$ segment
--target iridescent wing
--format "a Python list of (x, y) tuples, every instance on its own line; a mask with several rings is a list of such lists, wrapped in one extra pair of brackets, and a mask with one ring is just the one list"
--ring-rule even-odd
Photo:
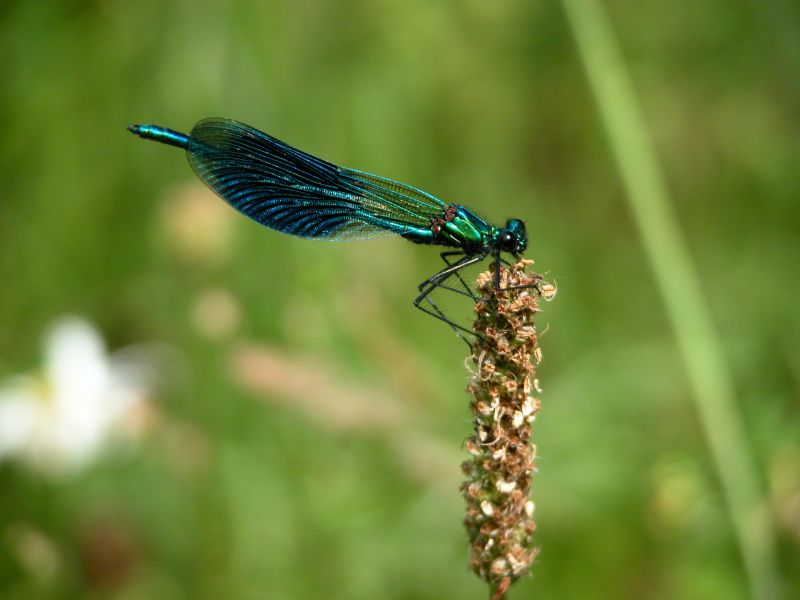
[(200, 121), (191, 132), (187, 153), (192, 168), (207, 185), (232, 206), (250, 218), (270, 228), (300, 237), (333, 240), (364, 239), (393, 235), (405, 235), (413, 238), (418, 232), (427, 233), (432, 218), (441, 216), (445, 204), (432, 196), (407, 185), (367, 173), (340, 167), (296, 149), (262, 132), (233, 120), (214, 118)]

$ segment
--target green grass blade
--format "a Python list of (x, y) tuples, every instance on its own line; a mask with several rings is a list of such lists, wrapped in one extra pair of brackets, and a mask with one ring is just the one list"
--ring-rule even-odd
[(627, 193), (627, 197), (668, 313), (685, 363), (702, 423), (729, 508), (754, 597), (760, 599), (776, 598), (778, 593), (774, 532), (766, 501), (762, 493), (756, 464), (749, 450), (743, 422), (734, 400), (733, 383), (723, 357), (721, 342), (713, 326), (709, 309), (703, 297), (698, 276), (677, 221), (630, 79), (613, 34), (608, 17), (600, 3), (594, 0), (563, 0), (563, 4)]

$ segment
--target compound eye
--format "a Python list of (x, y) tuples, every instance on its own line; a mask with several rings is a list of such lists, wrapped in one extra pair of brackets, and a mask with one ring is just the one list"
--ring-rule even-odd
[(500, 233), (499, 244), (502, 250), (509, 251), (513, 251), (516, 246), (516, 241), (514, 235), (507, 231)]

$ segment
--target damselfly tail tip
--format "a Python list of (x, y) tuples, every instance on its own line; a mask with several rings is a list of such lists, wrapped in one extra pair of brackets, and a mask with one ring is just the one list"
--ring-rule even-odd
[(132, 124), (127, 127), (130, 132), (142, 138), (185, 149), (188, 147), (190, 140), (189, 136), (157, 125), (150, 125)]

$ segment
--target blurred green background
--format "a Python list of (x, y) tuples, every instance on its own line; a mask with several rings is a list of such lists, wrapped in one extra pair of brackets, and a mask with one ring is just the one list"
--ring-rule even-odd
[[(543, 405), (533, 433), (540, 455), (534, 486), (540, 555), (531, 575), (515, 585), (510, 598), (767, 598), (749, 576), (690, 380), (628, 200), (567, 14), (560, 2), (428, 2), (417, 0), (246, 2), (67, 1), (40, 3), (5, 0), (0, 6), (0, 388), (14, 386), (20, 373), (33, 377), (41, 404), (59, 396), (42, 341), (54, 319), (75, 314), (93, 324), (118, 362), (120, 348), (146, 355), (154, 376), (138, 382), (140, 399), (108, 435), (107, 443), (73, 469), (9, 452), (0, 464), (0, 594), (1, 598), (485, 598), (486, 586), (466, 569), (459, 464), (470, 429), (463, 344), (444, 327), (411, 307), (414, 285), (439, 267), (435, 250), (391, 239), (349, 244), (314, 243), (271, 232), (232, 212), (197, 182), (179, 150), (139, 141), (124, 130), (132, 122), (156, 123), (185, 131), (206, 115), (235, 117), (331, 161), (412, 183), (446, 200), (465, 204), (496, 223), (514, 215), (527, 221), (535, 267), (560, 289), (541, 317)], [(800, 205), (800, 8), (791, 1), (671, 3), (604, 2), (622, 51), (618, 66), (630, 76), (716, 330), (743, 433), (732, 441), (754, 465), (753, 493), (774, 536), (756, 553), (775, 598), (800, 597), (800, 277)], [(26, 439), (29, 454), (48, 433)]]

